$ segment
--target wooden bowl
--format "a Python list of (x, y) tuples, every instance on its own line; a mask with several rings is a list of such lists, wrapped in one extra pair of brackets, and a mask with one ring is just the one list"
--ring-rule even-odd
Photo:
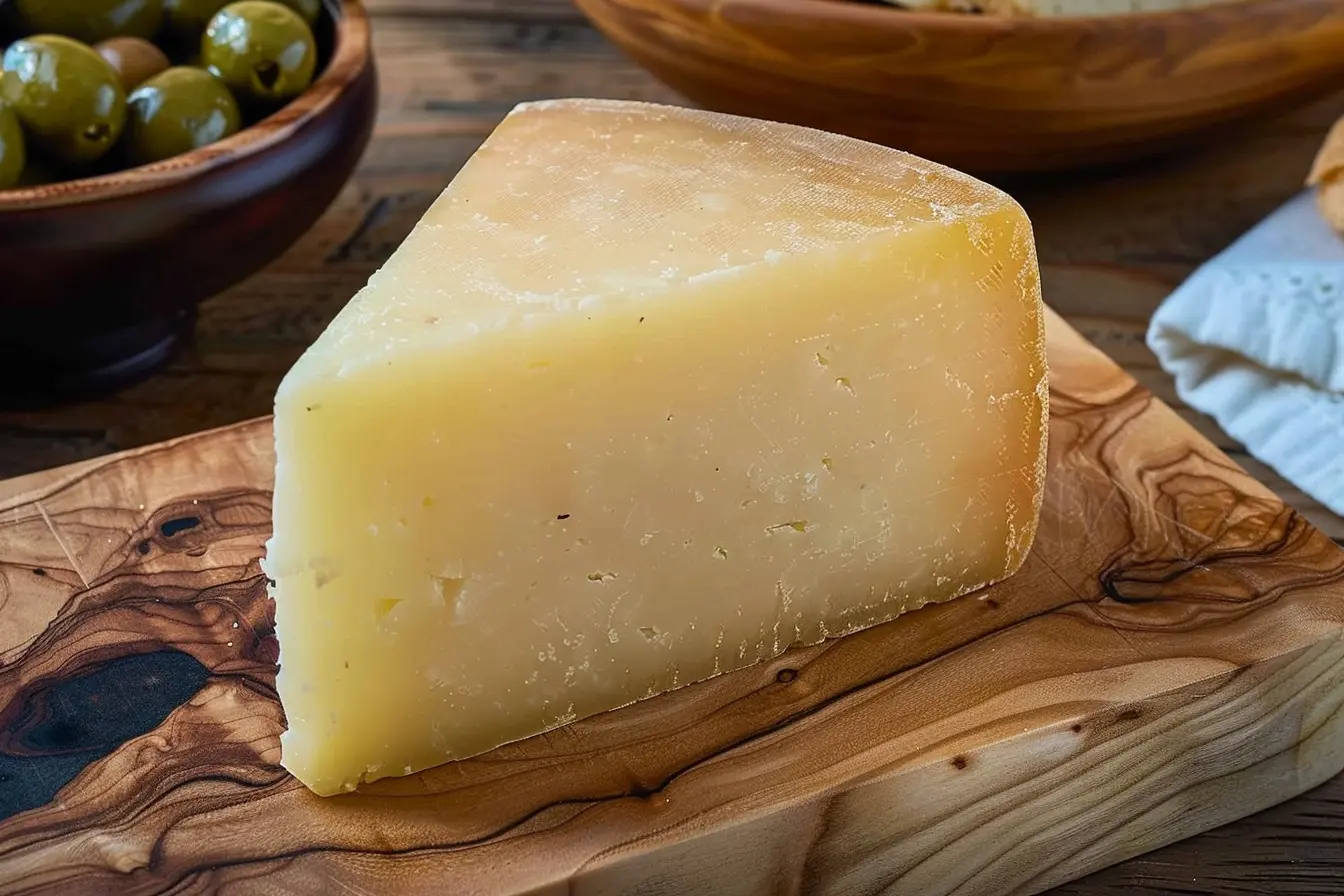
[(1010, 18), (910, 11), (843, 0), (575, 0), (592, 22), (645, 68), (696, 103), (716, 110), (808, 125), (887, 144), (978, 174), (1038, 171), (1124, 160), (1163, 150), (1212, 127), (1264, 110), (1281, 109), (1344, 85), (1344, 3), (1339, 0), (1246, 0), (1183, 11), (1086, 18)]
[(0, 405), (15, 406), (78, 397), (123, 386), (164, 364), (193, 329), (197, 303), (242, 280), (277, 257), (316, 221), (346, 183), (370, 139), (377, 106), (377, 82), (368, 16), (358, 0), (329, 1), (315, 30), (324, 65), (307, 92), (262, 121), (216, 144), (158, 163), (121, 172), (0, 193)]

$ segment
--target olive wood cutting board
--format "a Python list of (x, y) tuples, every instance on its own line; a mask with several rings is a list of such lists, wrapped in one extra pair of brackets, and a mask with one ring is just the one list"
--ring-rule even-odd
[(1344, 768), (1344, 553), (1052, 314), (1048, 324), (1052, 383), (1049, 472), (1039, 534), (1028, 563), (1013, 579), (966, 597), (469, 759), (325, 800), (311, 794), (277, 765), (283, 716), (273, 688), (277, 646), (259, 556), (269, 532), (273, 457), (270, 421), (259, 420), (0, 484), (0, 893), (84, 893), (711, 894), (1030, 894), (1276, 803), (1321, 783)]

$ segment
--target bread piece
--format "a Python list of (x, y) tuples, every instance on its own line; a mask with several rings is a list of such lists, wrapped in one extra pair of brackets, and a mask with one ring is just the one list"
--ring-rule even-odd
[(1308, 186), (1316, 187), (1318, 206), (1323, 216), (1334, 229), (1344, 235), (1344, 117), (1332, 127), (1317, 155), (1307, 181)]

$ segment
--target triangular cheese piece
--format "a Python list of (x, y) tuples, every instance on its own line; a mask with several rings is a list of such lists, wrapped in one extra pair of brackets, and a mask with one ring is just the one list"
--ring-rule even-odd
[(902, 152), (813, 130), (679, 108), (576, 99), (521, 105), (504, 120), (391, 257), (294, 367), (277, 393), (274, 533), (265, 565), (275, 581), (286, 768), (322, 795), (460, 758), (640, 699), (957, 596), (1015, 572), (1033, 540), (1041, 494), (1047, 405), (1042, 310), (1032, 232), (1022, 209), (1000, 190)]

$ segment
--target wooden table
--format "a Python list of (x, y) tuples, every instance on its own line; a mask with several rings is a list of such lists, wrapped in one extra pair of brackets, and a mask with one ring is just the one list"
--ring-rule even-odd
[[(509, 107), (522, 99), (583, 95), (679, 102), (678, 97), (621, 56), (564, 0), (366, 0), (373, 12), (384, 99), (376, 138), (354, 180), (315, 230), (269, 269), (203, 306), (197, 343), (169, 369), (133, 388), (100, 401), (36, 412), (0, 414), (0, 479), (265, 414), (279, 379), (326, 323), (394, 248)], [(1298, 190), (1327, 126), (1344, 111), (1344, 94), (1276, 120), (1258, 123), (1197, 152), (1116, 170), (1003, 184), (1021, 199), (1035, 222), (1047, 302), (1144, 384), (1334, 538), (1344, 544), (1344, 523), (1246, 454), (1208, 419), (1179, 405), (1169, 378), (1143, 343), (1147, 322), (1156, 305), (1192, 270)], [(1122, 864), (1055, 891), (1059, 894), (1182, 893), (1338, 893), (1344, 890), (1344, 778), (1259, 815)]]

